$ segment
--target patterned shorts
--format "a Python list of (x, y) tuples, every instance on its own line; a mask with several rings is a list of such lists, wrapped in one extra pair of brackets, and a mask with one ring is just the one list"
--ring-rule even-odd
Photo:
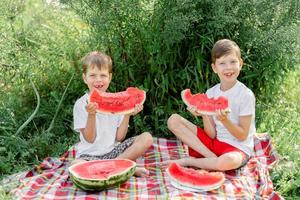
[(79, 156), (79, 159), (86, 160), (86, 161), (95, 160), (112, 159), (116, 158), (118, 156), (125, 151), (128, 147), (132, 145), (135, 139), (135, 137), (130, 137), (132, 138), (129, 138), (124, 141), (123, 142), (116, 145), (113, 150), (103, 155), (98, 156), (96, 155), (83, 154)]

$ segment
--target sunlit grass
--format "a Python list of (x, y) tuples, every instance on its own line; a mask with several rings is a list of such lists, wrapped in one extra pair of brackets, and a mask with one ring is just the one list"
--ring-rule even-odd
[(280, 161), (279, 163), (272, 172), (272, 177), (276, 190), (280, 192), (286, 198), (294, 199), (295, 197), (300, 198), (300, 133), (300, 116), (299, 112), (300, 108), (300, 87), (298, 86), (300, 74), (300, 66), (295, 70), (288, 73), (278, 92), (273, 98), (273, 102), (258, 102), (258, 114), (260, 123), (258, 125), (258, 131), (263, 132), (267, 131), (272, 137), (273, 144), (280, 156)]
[(6, 193), (0, 186), (0, 199), (3, 200), (12, 200), (13, 199), (11, 195)]

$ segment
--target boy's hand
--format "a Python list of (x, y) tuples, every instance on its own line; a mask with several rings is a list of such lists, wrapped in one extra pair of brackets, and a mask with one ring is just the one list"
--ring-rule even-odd
[(217, 110), (216, 113), (216, 117), (219, 121), (223, 122), (227, 120), (228, 120), (228, 112), (226, 112), (223, 110)]
[(197, 116), (201, 116), (203, 115), (199, 112), (198, 112), (196, 107), (194, 106), (191, 106), (187, 107), (187, 110), (193, 114), (191, 115)]
[(137, 114), (141, 111), (143, 110), (143, 105), (139, 104), (135, 105), (134, 111), (131, 113), (127, 115), (132, 116), (133, 116)]
[(85, 107), (87, 112), (90, 114), (96, 114), (97, 104), (95, 103), (88, 103)]

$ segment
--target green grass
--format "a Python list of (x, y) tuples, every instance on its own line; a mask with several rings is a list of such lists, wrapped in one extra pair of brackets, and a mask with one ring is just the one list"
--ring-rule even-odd
[(11, 195), (7, 193), (4, 189), (0, 187), (0, 199), (3, 200), (12, 200), (13, 198)]
[(296, 69), (287, 73), (285, 78), (279, 90), (274, 94), (272, 102), (257, 102), (258, 120), (258, 132), (268, 132), (272, 137), (273, 144), (280, 156), (280, 161), (271, 173), (273, 182), (275, 186), (276, 191), (280, 192), (285, 198), (295, 199), (296, 197), (300, 199), (300, 136), (299, 132), (300, 128), (300, 87), (298, 86), (300, 74), (300, 65)]

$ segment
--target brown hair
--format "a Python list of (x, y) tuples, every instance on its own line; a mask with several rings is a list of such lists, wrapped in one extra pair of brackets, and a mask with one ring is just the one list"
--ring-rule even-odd
[(218, 40), (214, 45), (211, 54), (212, 63), (215, 63), (216, 59), (217, 59), (225, 55), (227, 55), (230, 53), (236, 53), (237, 57), (238, 56), (240, 60), (241, 58), (241, 52), (239, 47), (234, 41), (227, 39), (220, 39), (222, 40)]
[(111, 57), (107, 55), (104, 53), (96, 51), (94, 51), (87, 54), (87, 55), (83, 57), (81, 61), (82, 61), (83, 67), (83, 73), (86, 74), (88, 68), (91, 67), (97, 67), (99, 70), (104, 69), (108, 69), (109, 73), (112, 73), (112, 61)]

